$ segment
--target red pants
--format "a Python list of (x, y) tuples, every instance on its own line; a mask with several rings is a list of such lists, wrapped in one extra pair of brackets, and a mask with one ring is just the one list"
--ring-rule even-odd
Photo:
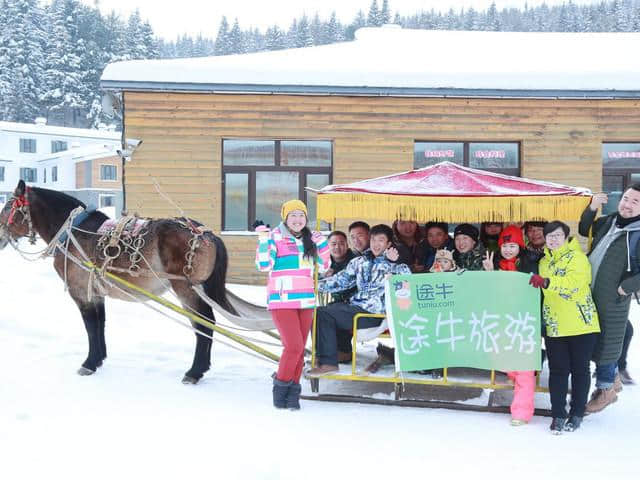
[(271, 310), (272, 319), (281, 337), (284, 348), (280, 361), (277, 375), (277, 379), (285, 382), (292, 381), (299, 383), (302, 372), (304, 361), (304, 351), (306, 343), (313, 321), (313, 313), (314, 309), (279, 309)]

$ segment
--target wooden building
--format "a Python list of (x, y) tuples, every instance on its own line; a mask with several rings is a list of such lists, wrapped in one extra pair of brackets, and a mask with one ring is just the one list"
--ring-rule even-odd
[(231, 255), (229, 282), (264, 282), (264, 276), (255, 271), (253, 260), (256, 239), (250, 228), (255, 218), (276, 224), (281, 201), (299, 196), (314, 209), (314, 198), (303, 189), (391, 174), (447, 160), (473, 167), (611, 192), (614, 198), (632, 181), (640, 181), (640, 63), (634, 60), (640, 47), (640, 33), (594, 34), (419, 31), (383, 27), (359, 29), (355, 41), (318, 47), (211, 58), (122, 62), (109, 65), (103, 74), (102, 87), (121, 101), (124, 118), (124, 136), (144, 140), (124, 172), (125, 203), (128, 210), (151, 216), (171, 216), (180, 213), (156, 192), (154, 181), (188, 214), (221, 233)]

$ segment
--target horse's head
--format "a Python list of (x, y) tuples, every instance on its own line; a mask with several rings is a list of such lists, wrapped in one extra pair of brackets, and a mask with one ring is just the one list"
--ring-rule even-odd
[(7, 244), (11, 239), (16, 240), (22, 237), (29, 237), (31, 242), (35, 240), (35, 235), (31, 219), (30, 204), (28, 198), (29, 190), (26, 186), (24, 181), (20, 180), (12, 196), (6, 203), (0, 214), (0, 250), (5, 248)]

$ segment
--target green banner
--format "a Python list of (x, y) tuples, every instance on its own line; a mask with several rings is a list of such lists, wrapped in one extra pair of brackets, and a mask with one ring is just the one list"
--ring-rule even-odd
[(395, 275), (389, 278), (386, 287), (386, 309), (389, 324), (396, 348), (396, 371), (410, 371), (446, 367), (469, 367), (503, 371), (540, 370), (541, 362), (540, 318), (541, 314), (540, 290), (528, 285), (530, 275), (518, 272), (483, 272), (466, 271), (462, 273), (436, 273), (405, 275)]

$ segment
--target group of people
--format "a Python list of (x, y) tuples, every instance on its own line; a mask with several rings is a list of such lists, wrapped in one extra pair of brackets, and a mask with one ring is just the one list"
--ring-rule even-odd
[[(396, 220), (391, 227), (382, 223), (371, 227), (363, 221), (352, 222), (347, 233), (335, 230), (327, 237), (307, 228), (307, 209), (302, 201), (292, 200), (282, 205), (282, 223), (272, 230), (262, 225), (258, 227), (257, 268), (270, 274), (267, 286), (268, 308), (281, 335), (284, 347), (279, 367), (273, 379), (273, 401), (276, 408), (298, 409), (305, 347), (312, 322), (313, 309), (317, 307), (316, 366), (307, 372), (311, 377), (337, 372), (339, 363), (351, 361), (353, 316), (357, 313), (385, 314), (384, 287), (387, 275), (467, 270), (518, 271), (530, 274), (530, 286), (542, 289), (541, 315), (550, 374), (549, 385), (553, 418), (550, 428), (555, 434), (578, 429), (585, 414), (598, 412), (615, 402), (623, 384), (635, 383), (627, 371), (626, 356), (633, 330), (628, 317), (631, 299), (640, 289), (640, 185), (634, 185), (624, 192), (616, 213), (596, 219), (597, 211), (608, 200), (605, 194), (596, 194), (581, 216), (579, 234), (593, 237), (590, 254), (586, 256), (577, 239), (570, 236), (569, 226), (560, 221), (533, 221), (518, 225), (488, 222), (476, 227), (468, 223), (458, 224), (451, 237), (448, 223), (428, 222), (423, 228), (415, 221)], [(513, 425), (524, 425), (532, 418), (534, 409), (535, 372), (507, 372), (514, 383), (514, 400), (511, 407)], [(317, 266), (319, 274), (318, 292), (331, 295), (331, 303), (318, 308), (313, 276)], [(379, 358), (369, 367), (373, 370), (394, 360), (387, 350), (378, 348)], [(382, 318), (362, 316), (356, 328), (368, 328), (381, 325)], [(596, 362), (596, 388), (588, 401), (591, 382), (590, 361)], [(571, 379), (571, 401), (568, 413), (566, 409), (569, 375)]]

